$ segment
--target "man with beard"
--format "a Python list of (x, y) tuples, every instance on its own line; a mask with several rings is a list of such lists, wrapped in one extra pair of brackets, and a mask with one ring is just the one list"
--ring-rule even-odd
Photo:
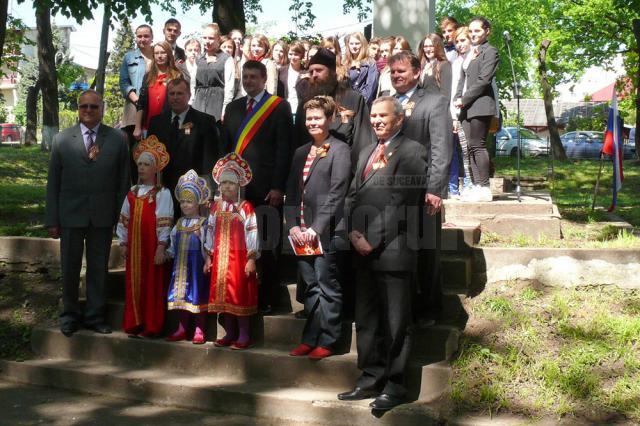
[[(330, 126), (331, 135), (345, 142), (351, 147), (353, 164), (357, 162), (358, 154), (362, 148), (373, 144), (373, 135), (368, 117), (369, 111), (365, 99), (358, 93), (350, 88), (348, 81), (338, 82), (336, 70), (336, 55), (326, 48), (322, 48), (310, 59), (308, 71), (309, 77), (306, 83), (302, 82), (299, 86), (299, 92), (301, 101), (298, 105), (296, 117), (305, 117), (303, 106), (306, 101), (316, 96), (331, 96), (337, 104), (337, 114)], [(298, 118), (295, 123), (296, 141), (296, 148), (312, 140), (305, 126), (304, 120)]]

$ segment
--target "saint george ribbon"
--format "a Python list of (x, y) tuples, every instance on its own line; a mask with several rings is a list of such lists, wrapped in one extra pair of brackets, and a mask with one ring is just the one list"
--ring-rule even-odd
[(283, 100), (283, 98), (265, 93), (260, 102), (254, 105), (252, 111), (248, 112), (241, 124), (236, 135), (235, 149), (234, 150), (236, 153), (241, 155), (252, 140), (262, 124), (271, 114), (274, 110)]

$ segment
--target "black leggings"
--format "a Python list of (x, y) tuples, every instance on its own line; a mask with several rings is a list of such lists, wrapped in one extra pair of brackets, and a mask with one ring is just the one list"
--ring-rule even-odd
[(462, 120), (463, 129), (467, 137), (473, 185), (489, 186), (489, 178), (490, 166), (489, 155), (486, 146), (486, 141), (488, 129), (493, 116), (481, 116)]

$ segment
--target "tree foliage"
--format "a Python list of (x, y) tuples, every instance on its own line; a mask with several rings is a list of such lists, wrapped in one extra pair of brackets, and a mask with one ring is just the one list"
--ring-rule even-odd
[[(101, 5), (110, 9), (113, 16), (120, 20), (135, 18), (140, 11), (151, 23), (152, 21), (151, 4), (156, 1), (140, 0), (39, 0), (38, 2), (42, 7), (46, 7), (50, 9), (53, 15), (60, 14), (68, 18), (74, 18), (80, 25), (85, 20), (93, 19), (93, 12)], [(22, 3), (26, 0), (18, 0), (18, 3)]]

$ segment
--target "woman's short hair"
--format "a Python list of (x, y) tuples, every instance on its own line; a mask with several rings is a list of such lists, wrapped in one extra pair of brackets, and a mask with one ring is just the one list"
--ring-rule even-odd
[(327, 118), (331, 118), (335, 115), (337, 107), (335, 102), (332, 97), (326, 96), (316, 96), (311, 99), (305, 103), (303, 107), (306, 113), (309, 109), (318, 109), (322, 110)]

